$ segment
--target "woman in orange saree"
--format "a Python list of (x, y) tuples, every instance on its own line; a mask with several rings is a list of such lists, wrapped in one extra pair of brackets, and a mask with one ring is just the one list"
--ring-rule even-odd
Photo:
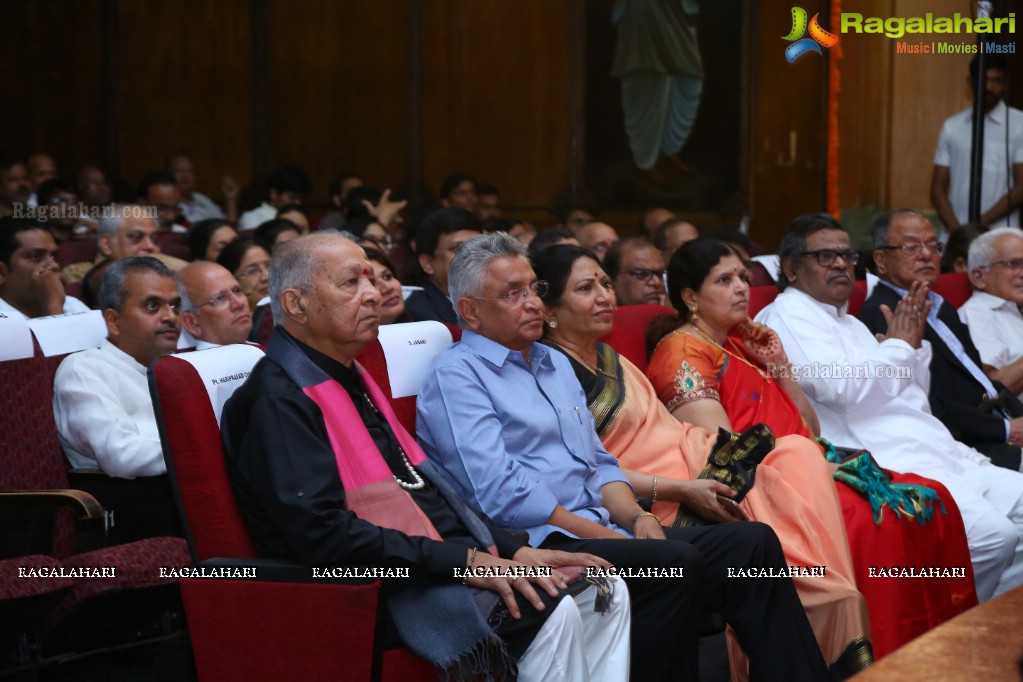
[[(646, 372), (659, 398), (677, 419), (710, 428), (723, 427), (741, 431), (756, 423), (765, 423), (779, 436), (797, 437), (820, 453), (823, 446), (816, 444), (817, 424), (815, 411), (790, 374), (780, 370), (786, 366), (784, 351), (775, 334), (764, 326), (748, 323), (748, 286), (742, 278), (746, 267), (728, 246), (703, 240), (689, 243), (675, 254), (669, 267), (669, 297), (681, 315), (665, 325)], [(946, 489), (934, 481), (910, 474), (887, 473), (893, 485), (883, 484), (889, 500), (878, 498), (878, 487), (867, 489), (875, 496), (871, 503), (853, 487), (864, 487), (842, 466), (835, 479), (852, 552), (856, 581), (870, 608), (872, 644), (878, 658), (977, 603), (962, 518)], [(912, 580), (875, 577), (877, 567), (913, 565), (924, 559), (930, 565), (967, 567), (967, 576)], [(933, 510), (928, 498), (939, 499), (947, 514)]]

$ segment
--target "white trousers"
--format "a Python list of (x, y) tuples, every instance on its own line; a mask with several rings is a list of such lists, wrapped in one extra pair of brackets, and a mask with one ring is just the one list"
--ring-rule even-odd
[(518, 663), (519, 681), (565, 680), (573, 682), (620, 682), (629, 678), (631, 613), (627, 588), (622, 579), (612, 578), (614, 605), (603, 614), (593, 611), (598, 590), (592, 586), (570, 599), (562, 599), (547, 619)]
[[(968, 470), (959, 481), (947, 481), (933, 475), (948, 487), (962, 514), (972, 562), (978, 599), (982, 602), (1023, 584), (1023, 475), (985, 462)], [(983, 494), (976, 494), (976, 489), (983, 489)], [(960, 481), (968, 486), (959, 485)]]

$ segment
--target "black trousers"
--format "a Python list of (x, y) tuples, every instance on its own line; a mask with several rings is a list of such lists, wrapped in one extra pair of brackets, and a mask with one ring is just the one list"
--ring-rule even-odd
[(787, 565), (779, 541), (769, 526), (760, 523), (742, 522), (681, 529), (664, 528), (668, 541), (638, 540), (574, 539), (560, 533), (550, 534), (541, 547), (589, 553), (608, 559), (617, 569), (682, 567), (684, 578), (626, 577), (632, 607), (631, 674), (634, 680), (694, 680), (698, 678), (697, 640), (699, 623), (705, 605), (720, 610), (737, 635), (750, 660), (750, 681), (829, 681), (830, 674), (790, 578), (727, 578), (727, 568), (780, 567)]

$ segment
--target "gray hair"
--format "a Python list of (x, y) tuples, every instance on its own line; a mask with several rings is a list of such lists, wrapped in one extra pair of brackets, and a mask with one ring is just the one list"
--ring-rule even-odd
[(991, 265), (999, 256), (994, 242), (1001, 237), (1011, 236), (1023, 240), (1023, 230), (1015, 227), (1003, 227), (989, 231), (978, 236), (971, 242), (968, 253), (968, 262), (967, 266), (969, 271)]
[(874, 249), (887, 245), (888, 239), (892, 225), (898, 218), (908, 215), (914, 215), (924, 220), (928, 220), (919, 210), (911, 208), (899, 208), (879, 215), (874, 221), (871, 227), (871, 233)]
[(448, 288), (449, 298), (458, 316), (459, 326), (465, 326), (464, 321), (458, 311), (458, 302), (463, 298), (480, 295), (484, 288), (486, 277), (486, 269), (490, 261), (496, 258), (506, 256), (527, 258), (527, 248), (523, 243), (505, 232), (497, 232), (476, 236), (460, 246), (450, 264), (448, 278)]
[(103, 208), (97, 229), (97, 238), (104, 236), (112, 239), (122, 227), (126, 218), (139, 218), (152, 217), (150, 208), (135, 204), (112, 204)]
[(173, 278), (173, 274), (163, 262), (151, 256), (135, 256), (114, 261), (103, 274), (99, 295), (99, 310), (113, 309), (119, 312), (123, 309), (124, 300), (127, 295), (125, 280), (128, 275), (141, 272), (153, 272), (164, 277)]
[(272, 317), (275, 325), (282, 325), (286, 318), (280, 299), (282, 292), (288, 289), (296, 289), (306, 292), (313, 292), (315, 276), (322, 267), (322, 262), (314, 257), (317, 248), (325, 243), (342, 239), (354, 242), (359, 241), (351, 233), (332, 230), (320, 230), (314, 233), (290, 240), (276, 247), (269, 264), (269, 294)]

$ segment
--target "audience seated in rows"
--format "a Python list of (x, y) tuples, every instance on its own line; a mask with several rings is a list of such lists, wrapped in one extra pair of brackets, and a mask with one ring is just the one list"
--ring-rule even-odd
[(665, 264), (660, 251), (648, 240), (642, 237), (631, 237), (612, 243), (603, 260), (603, 269), (613, 282), (615, 298), (618, 305), (665, 304)]
[[(656, 516), (640, 508), (628, 480), (598, 440), (579, 384), (566, 357), (541, 344), (544, 282), (538, 282), (521, 243), (503, 232), (476, 237), (461, 248), (451, 263), (449, 286), (463, 331), (461, 342), (447, 348), (428, 373), (417, 398), (417, 439), (431, 461), (462, 498), (502, 526), (528, 532), (530, 543), (543, 549), (588, 553), (605, 558), (619, 568), (664, 567), (683, 568), (684, 580), (626, 577), (633, 611), (632, 654), (634, 679), (697, 678), (696, 643), (702, 603), (718, 605), (749, 657), (751, 679), (822, 680), (828, 672), (790, 579), (729, 580), (725, 577), (728, 566), (781, 566), (786, 563), (775, 533), (766, 525), (748, 522), (691, 528), (663, 528)], [(768, 614), (786, 627), (760, 627)], [(750, 449), (769, 445), (757, 439)]]
[(61, 278), (61, 270), (56, 261), (57, 245), (50, 233), (38, 223), (9, 218), (0, 218), (0, 314), (27, 319), (51, 315), (87, 312), (88, 308), (83, 302), (66, 294)]
[(867, 449), (881, 466), (894, 471), (909, 472), (937, 480), (948, 489), (960, 510), (967, 533), (978, 598), (983, 601), (1023, 584), (1023, 475), (994, 466), (987, 457), (955, 440), (944, 424), (931, 414), (927, 391), (932, 382), (930, 369), (933, 349), (924, 339), (930, 305), (925, 284), (913, 282), (892, 312), (882, 342), (861, 322), (844, 311), (853, 287), (853, 250), (847, 233), (827, 214), (811, 214), (794, 220), (778, 248), (784, 276), (778, 281), (783, 293), (756, 317), (776, 332), (794, 369), (802, 370), (800, 384), (820, 421), (821, 435), (837, 445)]
[[(449, 674), (467, 678), (507, 679), (516, 667), (520, 679), (625, 679), (628, 675), (628, 596), (615, 577), (600, 584), (613, 592), (598, 599), (598, 588), (581, 581), (572, 587), (556, 569), (549, 577), (514, 578), (493, 572), (521, 566), (609, 566), (593, 556), (536, 550), (472, 512), (430, 467), (413, 437), (403, 429), (377, 385), (352, 362), (359, 349), (377, 338), (379, 299), (363, 250), (338, 233), (319, 233), (289, 242), (276, 254), (271, 269), (272, 306), (277, 325), (265, 356), (224, 407), (222, 426), (227, 468), (241, 512), (258, 551), (265, 556), (299, 560), (309, 566), (364, 565), (409, 568), (415, 578), (382, 593), (380, 640), (384, 649), (402, 643)], [(455, 572), (468, 567), (493, 571), (461, 580)], [(641, 612), (635, 621), (652, 635), (662, 623), (644, 619)], [(631, 658), (639, 671), (647, 661)]]
[(406, 301), (406, 310), (412, 321), (434, 320), (453, 325), (457, 323), (456, 313), (448, 295), (448, 271), (452, 258), (463, 244), (484, 231), (476, 215), (463, 208), (441, 208), (430, 213), (423, 219), (416, 232), (416, 251), (419, 265), (426, 278), (421, 291), (413, 292)]
[(189, 265), (178, 273), (175, 278), (180, 299), (181, 324), (197, 341), (196, 350), (230, 344), (243, 343), (247, 340), (252, 330), (253, 320), (246, 297), (240, 285), (229, 270), (216, 263), (198, 262)]
[(159, 233), (172, 233), (184, 234), (188, 232), (189, 224), (183, 219), (181, 204), (182, 192), (174, 175), (164, 169), (146, 174), (140, 182), (137, 191), (137, 201), (140, 205), (155, 208)]
[(45, 225), (58, 244), (69, 240), (94, 238), (96, 223), (91, 217), (81, 211), (74, 184), (69, 180), (61, 178), (54, 178), (41, 183), (36, 190), (36, 194), (39, 206), (47, 209), (47, 213), (43, 214)]
[(109, 335), (101, 347), (69, 355), (58, 368), (54, 383), (54, 411), (59, 439), (72, 468), (102, 471), (111, 477), (130, 478), (163, 474), (166, 470), (146, 374), (148, 366), (156, 357), (175, 351), (179, 334), (179, 297), (171, 271), (154, 257), (143, 256), (120, 259), (113, 263), (104, 275), (100, 292), (100, 305)]
[(1023, 440), (1023, 404), (1012, 394), (995, 399), (1008, 389), (989, 378), (982, 368), (982, 362), (966, 326), (961, 321), (955, 308), (936, 293), (928, 290), (939, 277), (941, 245), (930, 222), (920, 213), (911, 209), (901, 209), (880, 215), (873, 225), (874, 259), (880, 281), (857, 314), (872, 333), (887, 333), (888, 319), (880, 306), (892, 311), (914, 283), (927, 286), (930, 304), (924, 336), (931, 346), (929, 401), (932, 414), (942, 422), (957, 440), (980, 451), (998, 465), (1020, 471)]

